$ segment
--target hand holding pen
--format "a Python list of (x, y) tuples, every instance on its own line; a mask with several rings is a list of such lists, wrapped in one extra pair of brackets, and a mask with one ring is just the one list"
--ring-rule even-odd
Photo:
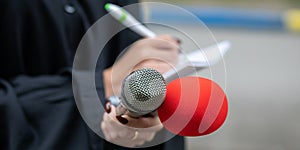
[[(177, 78), (178, 74), (185, 75), (183, 76), (188, 75), (194, 72), (199, 70), (210, 66), (215, 64), (220, 60), (222, 59), (226, 52), (230, 49), (231, 45), (230, 41), (225, 40), (214, 45), (207, 47), (206, 47), (202, 50), (195, 50), (190, 53), (182, 54), (179, 55), (179, 64), (180, 63), (176, 68), (169, 71), (163, 74), (163, 75), (168, 83), (169, 82)], [(138, 21), (129, 13), (124, 9), (118, 6), (113, 4), (108, 3), (105, 5), (105, 9), (117, 20), (122, 24), (127, 27), (129, 28), (138, 34), (144, 37), (150, 37), (152, 38), (157, 36), (157, 35), (146, 27), (141, 23)], [(188, 58), (188, 62), (184, 61), (184, 59), (182, 61), (180, 58), (184, 58)], [(207, 54), (210, 54), (210, 57), (207, 57)], [(180, 43), (179, 39), (177, 42)], [(202, 52), (205, 51), (205, 53)]]

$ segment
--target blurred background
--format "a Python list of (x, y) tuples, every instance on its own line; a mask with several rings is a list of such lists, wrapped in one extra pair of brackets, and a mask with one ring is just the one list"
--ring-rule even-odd
[[(186, 20), (175, 12), (171, 12), (166, 9), (158, 7), (144, 7), (144, 11), (145, 19), (150, 22), (154, 20), (162, 20), (180, 26), (180, 29), (184, 29), (202, 48), (217, 41), (228, 40), (232, 43), (232, 47), (224, 58), (224, 63), (219, 63), (213, 68), (223, 73), (225, 63), (225, 73), (220, 75), (225, 77), (226, 82), (220, 81), (222, 86), (227, 92), (229, 104), (229, 114), (225, 123), (218, 131), (210, 135), (199, 137), (191, 137), (187, 138), (187, 150), (300, 150), (300, 144), (300, 68), (300, 0), (254, 0), (250, 1), (240, 0), (198, 0), (187, 0), (183, 1), (175, 0), (150, 1), (153, 2), (164, 2), (182, 7), (191, 12), (204, 22), (209, 29), (211, 35), (201, 27)], [(178, 30), (172, 30), (162, 26), (153, 25), (149, 27), (157, 33), (167, 33), (179, 37), (183, 40), (182, 45), (183, 49), (195, 49), (193, 42), (178, 32)], [(199, 72), (200, 76), (211, 78), (211, 73), (208, 68)]]

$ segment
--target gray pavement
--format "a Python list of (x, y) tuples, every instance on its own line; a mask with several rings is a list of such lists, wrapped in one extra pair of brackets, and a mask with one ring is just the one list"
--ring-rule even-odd
[[(232, 47), (225, 57), (226, 75), (226, 82), (220, 80), (223, 88), (226, 88), (229, 102), (229, 115), (224, 125), (216, 132), (208, 136), (200, 137), (187, 138), (187, 150), (287, 150), (300, 150), (300, 86), (300, 34), (291, 33), (282, 31), (249, 30), (237, 29), (216, 29), (212, 28), (211, 30), (216, 40), (219, 41), (226, 39), (232, 41)], [(201, 46), (205, 45), (212, 44), (213, 40), (207, 32), (198, 27), (186, 25), (181, 28), (186, 30)], [(195, 46), (176, 31), (154, 26), (152, 29), (159, 33), (168, 33), (183, 39), (183, 49), (195, 49)], [(200, 76), (207, 77), (212, 77), (208, 68), (199, 73)], [(220, 70), (222, 77), (224, 70), (223, 63), (218, 63), (213, 69)]]

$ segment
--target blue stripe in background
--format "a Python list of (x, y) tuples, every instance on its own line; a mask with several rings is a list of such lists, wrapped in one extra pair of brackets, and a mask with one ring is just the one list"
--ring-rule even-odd
[[(233, 8), (219, 8), (221, 7), (208, 8), (189, 6), (183, 6), (183, 8), (194, 14), (198, 18), (202, 21), (209, 26), (232, 27), (250, 28), (263, 29), (284, 29), (284, 24), (282, 20), (282, 15), (277, 12), (261, 10), (244, 10)], [(167, 9), (153, 7), (151, 10), (151, 14), (150, 21), (160, 21), (178, 23), (182, 23), (187, 24), (191, 23), (185, 16), (177, 12), (171, 11)]]

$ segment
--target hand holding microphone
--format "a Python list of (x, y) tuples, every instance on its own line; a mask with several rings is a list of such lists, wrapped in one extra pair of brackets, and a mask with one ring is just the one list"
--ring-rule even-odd
[[(107, 140), (113, 143), (127, 147), (134, 147), (142, 144), (148, 141), (151, 141), (155, 135), (162, 127), (162, 126), (157, 115), (144, 115), (154, 110), (151, 109), (156, 109), (161, 103), (163, 99), (159, 98), (164, 96), (165, 92), (162, 87), (166, 88), (163, 83), (164, 81), (161, 74), (171, 69), (177, 62), (179, 47), (178, 43), (170, 36), (162, 35), (164, 36), (158, 36), (154, 38), (147, 38), (140, 40), (135, 43), (118, 59), (114, 65), (103, 72), (106, 98), (114, 95), (123, 96), (123, 98), (132, 98), (139, 101), (135, 103), (129, 99), (123, 104), (126, 109), (125, 111), (108, 104), (107, 107), (108, 113), (105, 113), (101, 125), (102, 130)], [(152, 108), (147, 107), (151, 105), (144, 106), (148, 102), (152, 102)], [(140, 69), (142, 68), (154, 68), (152, 69)], [(161, 87), (155, 87), (158, 83)], [(154, 86), (146, 86), (151, 84)], [(122, 83), (125, 86), (122, 88)], [(116, 116), (120, 117), (117, 120)], [(142, 87), (149, 87), (146, 89)], [(142, 94), (136, 94), (138, 93), (144, 93)], [(160, 101), (160, 104), (156, 104)]]
[[(158, 109), (158, 116), (152, 116), (147, 118), (143, 117), (135, 118), (148, 112), (141, 111), (139, 107), (135, 108), (137, 106), (145, 107), (150, 106), (154, 106), (149, 111), (156, 110), (154, 109), (161, 104), (162, 100), (155, 105), (155, 96), (146, 98), (150, 102), (154, 102), (152, 105), (142, 104), (145, 94), (140, 97), (140, 94), (135, 95), (138, 89), (147, 87), (147, 85), (153, 83), (159, 85), (159, 82), (151, 82), (151, 76), (155, 79), (160, 79), (160, 76), (147, 69), (142, 69), (134, 72), (127, 77), (123, 82), (124, 86), (121, 88), (123, 93), (132, 94), (132, 95), (128, 97), (123, 94), (123, 99), (128, 99), (123, 102), (124, 111), (119, 114), (114, 106), (111, 108), (117, 112), (104, 115), (104, 119), (101, 126), (108, 140), (109, 140), (120, 145), (123, 142), (128, 143), (123, 146), (132, 146), (127, 144), (140, 145), (147, 141), (152, 140), (156, 132), (162, 128), (161, 122), (163, 123), (164, 127), (172, 133), (184, 136), (197, 136), (206, 135), (215, 131), (223, 124), (226, 118), (228, 109), (227, 99), (223, 90), (214, 82), (208, 79), (197, 77), (190, 77), (178, 78), (167, 85), (166, 97), (162, 105)], [(154, 65), (160, 62), (154, 59), (147, 59), (134, 66), (134, 71), (136, 69), (154, 66), (161, 66), (159, 65)], [(125, 126), (120, 124), (115, 117), (121, 114), (126, 114), (121, 117), (127, 119), (119, 122), (129, 125)], [(126, 142), (128, 135), (135, 140), (128, 142)], [(155, 89), (153, 90), (162, 92), (163, 86), (158, 86), (159, 89)], [(131, 83), (134, 83), (132, 88), (128, 88)], [(130, 101), (130, 97), (133, 96), (134, 101)], [(136, 103), (136, 100), (142, 102), (141, 104)], [(141, 130), (136, 130), (139, 128), (148, 128)], [(134, 126), (136, 129), (129, 128)], [(122, 58), (118, 60), (126, 60)], [(136, 140), (138, 137), (142, 139)], [(135, 89), (135, 86), (140, 87)], [(166, 71), (170, 69), (169, 67)], [(135, 46), (130, 47), (134, 48)]]
[(103, 117), (103, 121), (101, 123), (101, 127), (105, 137), (105, 139), (115, 144), (126, 147), (134, 147), (142, 145), (146, 142), (148, 141), (152, 141), (156, 133), (157, 132), (162, 129), (162, 126), (157, 116), (155, 117), (149, 117), (145, 118), (143, 117), (137, 118), (133, 118), (126, 115), (123, 116), (127, 119), (127, 124), (121, 124), (116, 118), (116, 107), (112, 105), (111, 108), (111, 112), (109, 113), (104, 113)]

